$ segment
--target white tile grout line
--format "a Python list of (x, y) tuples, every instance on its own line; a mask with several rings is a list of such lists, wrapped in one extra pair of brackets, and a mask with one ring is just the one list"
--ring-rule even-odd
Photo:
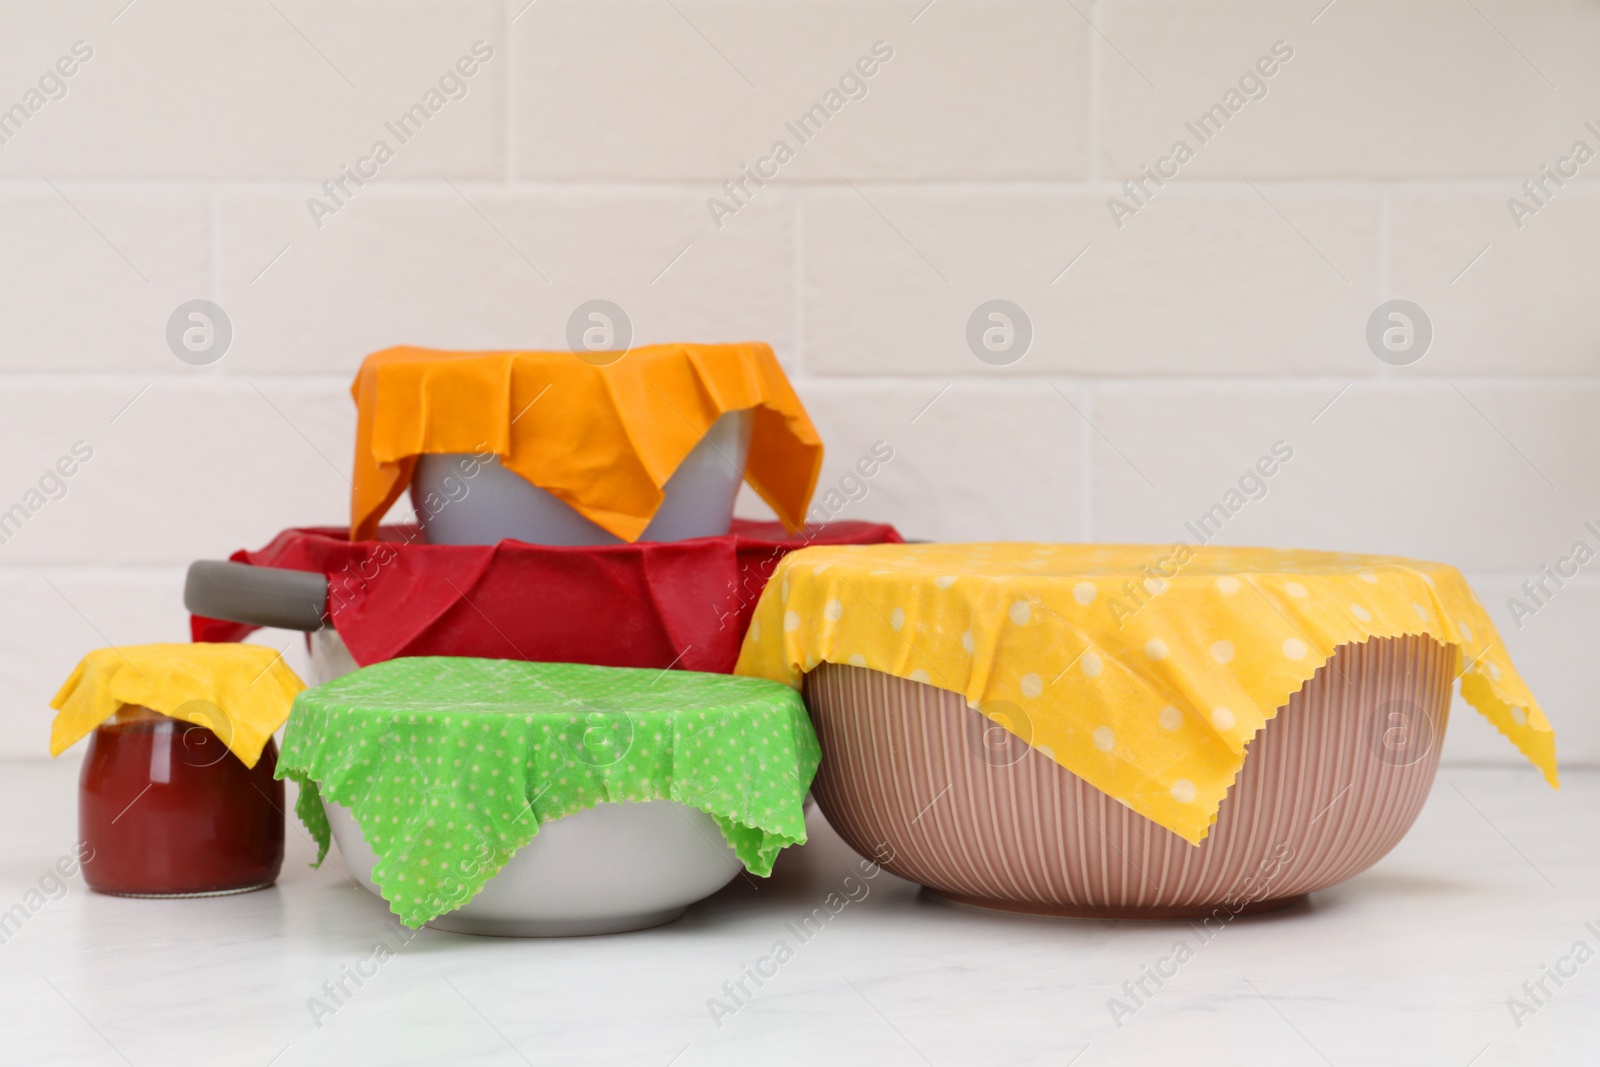
[[(417, 177), (393, 177), (371, 187), (363, 196), (438, 191), (440, 177), (447, 176), (463, 189), (479, 188), (528, 192), (568, 193), (589, 190), (599, 193), (638, 192), (704, 193), (707, 182), (721, 182), (726, 174), (708, 174), (702, 177), (651, 180), (594, 177), (508, 179), (504, 167), (473, 177), (462, 177), (448, 170)], [(1493, 214), (1494, 202), (1503, 203), (1506, 187), (1527, 176), (1521, 173), (1494, 178), (1393, 178), (1279, 177), (1255, 180), (1264, 189), (1282, 188), (1305, 192), (1374, 194), (1381, 191), (1478, 192), (1498, 199), (1487, 204)], [(303, 195), (307, 187), (322, 182), (328, 175), (318, 172), (292, 177), (192, 177), (162, 178), (71, 176), (58, 179), (64, 187), (134, 192), (223, 190)], [(920, 179), (862, 177), (857, 186), (888, 191), (935, 189), (980, 194), (1002, 191), (1078, 192), (1099, 196), (1123, 192), (1119, 183), (1111, 179), (1087, 178), (1042, 179), (1033, 177), (1006, 179), (937, 176)], [(1244, 178), (1194, 178), (1170, 186), (1163, 196), (1205, 192), (1234, 191), (1254, 196)], [(844, 178), (784, 178), (785, 189), (849, 189)], [(0, 193), (37, 191), (39, 176), (0, 177)], [(1591, 195), (1600, 192), (1600, 178), (1578, 178), (1568, 182), (1569, 188)]]
[(511, 13), (511, 6), (520, 4), (530, 6), (533, 0), (504, 0), (501, 13), (503, 46), (506, 52), (505, 71), (502, 77), (503, 99), (502, 129), (504, 158), (502, 169), (502, 182), (508, 186), (513, 182), (516, 168), (515, 135), (515, 68), (512, 36), (516, 31), (514, 21), (527, 7), (522, 8), (515, 17)]
[(222, 265), (223, 259), (221, 218), (222, 214), (222, 192), (220, 188), (213, 187), (208, 192), (207, 202), (208, 208), (208, 249), (210, 257), (209, 269), (210, 299), (220, 305), (222, 300)]
[[(113, 564), (97, 564), (50, 561), (35, 563), (0, 563), (0, 579), (38, 576), (82, 581), (92, 579), (99, 582), (114, 583), (183, 579), (189, 562), (133, 562)], [(1468, 566), (1458, 568), (1470, 583), (1505, 582), (1516, 583), (1537, 575), (1536, 569), (1515, 570), (1500, 568), (1481, 568)], [(1581, 574), (1564, 580), (1567, 586), (1579, 589), (1600, 590), (1600, 575)]]
[[(48, 576), (99, 577), (131, 576), (141, 574), (152, 576), (171, 574), (182, 576), (192, 559), (185, 557), (175, 561), (99, 563), (82, 563), (45, 560), (41, 561), (9, 563), (0, 560), (0, 574), (43, 574)], [(1536, 575), (1536, 571), (1504, 566), (1484, 567), (1466, 565), (1456, 567), (1470, 581), (1520, 581)], [(1563, 579), (1567, 586), (1600, 589), (1600, 573), (1581, 572), (1573, 577)], [(1083, 409), (1092, 414), (1092, 405)]]
[[(1376, 238), (1377, 258), (1375, 277), (1376, 298), (1374, 306), (1392, 298), (1393, 281), (1392, 277), (1393, 257), (1392, 250), (1393, 190), (1386, 186), (1380, 187)], [(1397, 369), (1379, 360), (1376, 375), (1379, 380), (1394, 377)]]
[(187, 564), (90, 564), (45, 563), (41, 564), (12, 564), (0, 565), (0, 579), (11, 580), (38, 577), (72, 583), (93, 582), (104, 588), (124, 586), (140, 588), (151, 588), (165, 586), (172, 582), (182, 582), (187, 572)]
[(791, 285), (793, 305), (792, 324), (793, 336), (791, 341), (798, 379), (808, 379), (805, 337), (805, 270), (806, 262), (804, 242), (805, 223), (803, 194), (797, 192), (793, 196), (792, 227), (793, 225), (791, 267), (793, 275)]
[[(1076, 374), (1064, 372), (1041, 371), (996, 377), (983, 374), (886, 374), (810, 373), (792, 376), (796, 384), (836, 390), (900, 388), (921, 391), (926, 385), (954, 381), (977, 392), (1036, 392), (1057, 383), (1112, 394), (1183, 392), (1238, 394), (1320, 393), (1353, 383), (1367, 388), (1379, 387), (1390, 395), (1448, 391), (1452, 383), (1492, 390), (1559, 391), (1600, 388), (1600, 375), (1510, 375), (1408, 376), (1384, 380), (1352, 373), (1316, 373), (1302, 376), (1234, 373), (1201, 376), (1155, 373), (1139, 376)], [(178, 370), (167, 373), (145, 373), (0, 370), (0, 381), (12, 387), (68, 388), (141, 386), (153, 379), (167, 388), (246, 388), (243, 378), (204, 378)], [(339, 392), (347, 390), (355, 367), (354, 361), (347, 372), (324, 374), (256, 372), (251, 377), (282, 387)]]
[[(1086, 104), (1086, 137), (1085, 148), (1087, 156), (1086, 175), (1089, 182), (1099, 181), (1100, 131), (1100, 105), (1101, 57), (1098, 33), (1090, 32), (1086, 34), (1088, 49), (1086, 64), (1086, 76), (1089, 80)], [(1104, 5), (1091, 1), (1089, 19), (1094, 27), (1098, 28), (1100, 15)]]
[(1093, 428), (1095, 388), (1090, 387), (1082, 389), (1082, 399), (1085, 409), (1085, 415), (1079, 428), (1080, 442), (1080, 516), (1079, 521), (1080, 539), (1085, 543), (1092, 543), (1094, 527), (1093, 516), (1094, 499), (1093, 462), (1094, 435)]
[(1393, 298), (1393, 189), (1385, 185), (1379, 192), (1379, 207), (1377, 241), (1377, 261), (1375, 274), (1377, 302), (1381, 302)]

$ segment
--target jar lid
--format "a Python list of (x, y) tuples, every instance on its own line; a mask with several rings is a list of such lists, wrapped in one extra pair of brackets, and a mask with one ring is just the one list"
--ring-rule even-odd
[(546, 823), (603, 802), (671, 799), (711, 814), (735, 853), (754, 874), (767, 875), (780, 849), (806, 839), (802, 802), (822, 755), (803, 703), (793, 689), (767, 680), (691, 672), (451, 657), (409, 657), (376, 664), (299, 694), (288, 724), (276, 773), (301, 784), (297, 812), (319, 843), (319, 864), (331, 840), (321, 797), (349, 807), (378, 860), (372, 878), (401, 920), (416, 927), (470, 899)]
[(1218, 547), (997, 543), (811, 547), (785, 556), (764, 590), (741, 652), (737, 672), (800, 685), (804, 672), (823, 662), (861, 666), (964, 694), (967, 702), (1081, 778), (1195, 844), (1204, 838), (1258, 731), (1343, 644), (1422, 633), (1456, 649), (1463, 695), (1556, 784), (1554, 732), (1515, 668), (1488, 615), (1458, 570), (1441, 563), (1313, 551)]
[(494, 453), (505, 467), (556, 496), (596, 524), (629, 543), (638, 539), (663, 501), (662, 487), (719, 417), (728, 412), (757, 409), (744, 477), (791, 529), (799, 529), (822, 463), (822, 443), (769, 345), (754, 342), (722, 345), (682, 344), (646, 346), (615, 354), (616, 361), (600, 366), (570, 351), (463, 352), (399, 346), (367, 356), (351, 388), (359, 410), (352, 496), (351, 540), (372, 539), (379, 520), (409, 485), (417, 455), (428, 453)]
[(196, 643), (192, 644), (153, 644), (102, 648), (86, 654), (53, 698), (50, 706), (58, 711), (51, 730), (51, 755), (56, 756), (129, 704), (211, 729), (247, 767), (254, 767), (268, 739), (287, 719), (294, 697), (306, 686), (273, 648), (250, 644)]

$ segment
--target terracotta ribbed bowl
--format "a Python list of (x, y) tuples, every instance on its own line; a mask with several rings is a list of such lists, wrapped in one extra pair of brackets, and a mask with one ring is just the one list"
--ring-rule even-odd
[(1453, 687), (1454, 651), (1427, 637), (1411, 636), (1344, 645), (1259, 733), (1207, 839), (1198, 847), (1126, 808), (967, 706), (959, 694), (863, 668), (824, 663), (806, 676), (805, 694), (825, 755), (812, 791), (830, 823), (852, 847), (889, 870), (953, 901), (1006, 910), (1092, 918), (1179, 919), (1275, 910), (1366, 870), (1399, 842), (1420, 812), (1435, 776)]

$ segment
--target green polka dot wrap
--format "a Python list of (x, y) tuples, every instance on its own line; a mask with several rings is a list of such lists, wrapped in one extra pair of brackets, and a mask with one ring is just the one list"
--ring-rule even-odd
[(317, 840), (320, 865), (331, 840), (322, 797), (349, 807), (378, 858), (372, 877), (400, 920), (413, 928), (464, 904), (546, 823), (605, 802), (672, 799), (712, 815), (735, 854), (752, 873), (766, 876), (782, 848), (806, 841), (802, 802), (820, 761), (821, 750), (799, 693), (783, 684), (763, 679), (703, 673), (450, 657), (413, 657), (378, 663), (297, 695), (289, 718), (276, 774), (300, 784), (296, 812)]

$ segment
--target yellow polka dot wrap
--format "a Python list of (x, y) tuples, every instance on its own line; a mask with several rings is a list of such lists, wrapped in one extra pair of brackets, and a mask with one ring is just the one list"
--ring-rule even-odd
[(1087, 782), (1194, 844), (1204, 839), (1256, 733), (1342, 644), (1423, 633), (1455, 648), (1463, 696), (1557, 785), (1553, 730), (1513, 666), (1489, 617), (1461, 574), (1443, 563), (1311, 551), (1216, 547), (994, 543), (812, 547), (783, 558), (758, 605), (735, 671), (800, 686), (805, 672), (822, 662), (858, 665), (950, 690)]

